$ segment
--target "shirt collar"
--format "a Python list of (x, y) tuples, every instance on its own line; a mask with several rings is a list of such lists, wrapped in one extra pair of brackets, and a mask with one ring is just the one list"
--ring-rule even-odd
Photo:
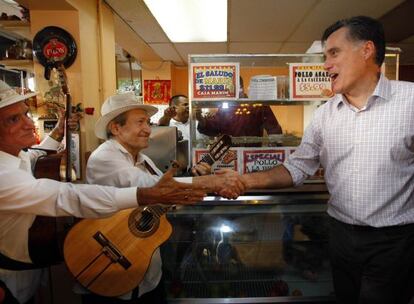
[(1, 151), (0, 152), (0, 163), (1, 165), (11, 169), (16, 169), (20, 168), (20, 167), (22, 160), (27, 158), (26, 153), (27, 155), (27, 152), (21, 151), (17, 157), (8, 153)]
[(391, 97), (391, 83), (381, 72), (381, 75), (376, 87), (372, 95), (372, 96), (376, 96), (382, 98), (380, 99), (389, 100)]
[[(385, 100), (389, 100), (391, 97), (391, 82), (381, 73), (379, 80), (371, 96), (372, 97), (378, 97), (381, 99)], [(329, 101), (334, 103), (334, 104), (338, 109), (344, 102), (345, 104), (345, 98), (343, 94), (337, 94)]]
[[(121, 152), (126, 155), (134, 162), (133, 156), (116, 140), (114, 139), (109, 139), (109, 142), (116, 148)], [(136, 164), (142, 164), (145, 160), (142, 154), (140, 153), (138, 153), (137, 158), (137, 162), (134, 163)]]
[(188, 119), (186, 123), (183, 123), (174, 119), (172, 119), (171, 122), (171, 124), (178, 125), (186, 126), (189, 125), (189, 121)]

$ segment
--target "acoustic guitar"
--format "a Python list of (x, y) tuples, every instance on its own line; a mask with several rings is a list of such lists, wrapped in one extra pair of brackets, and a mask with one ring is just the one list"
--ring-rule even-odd
[[(149, 266), (154, 251), (169, 238), (172, 232), (172, 227), (166, 218), (165, 213), (175, 206), (167, 205), (151, 205), (141, 208), (123, 210), (108, 218), (100, 219), (84, 219), (74, 225), (67, 235), (64, 244), (64, 258), (68, 269), (79, 283), (92, 292), (99, 295), (110, 297), (122, 295), (134, 289), (142, 281)], [(210, 148), (208, 161), (215, 161), (227, 151), (231, 145), (231, 139), (228, 135), (220, 137)]]

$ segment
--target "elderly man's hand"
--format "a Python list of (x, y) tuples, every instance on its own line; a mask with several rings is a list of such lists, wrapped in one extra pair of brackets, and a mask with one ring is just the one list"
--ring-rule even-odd
[(227, 169), (223, 169), (216, 172), (216, 192), (221, 196), (225, 198), (231, 199), (235, 199), (242, 194), (243, 194), (246, 189), (246, 187), (243, 182), (240, 175), (236, 171)]
[(177, 114), (176, 107), (174, 106), (169, 106), (169, 107), (165, 109), (164, 113), (164, 117), (165, 116), (169, 118), (172, 118), (176, 116)]
[[(50, 106), (56, 110), (58, 116), (58, 120), (56, 125), (49, 135), (53, 138), (58, 141), (60, 141), (63, 139), (65, 127), (65, 108), (56, 104), (51, 104)], [(74, 113), (69, 114), (68, 125), (70, 130), (73, 131), (77, 131), (79, 122), (83, 117), (82, 113), (78, 112)]]
[(142, 205), (159, 204), (192, 204), (203, 200), (207, 192), (204, 186), (198, 186), (191, 184), (176, 182), (173, 177), (177, 170), (177, 167), (172, 167), (164, 174), (157, 184), (149, 188), (142, 188), (137, 190), (137, 196), (138, 204)]

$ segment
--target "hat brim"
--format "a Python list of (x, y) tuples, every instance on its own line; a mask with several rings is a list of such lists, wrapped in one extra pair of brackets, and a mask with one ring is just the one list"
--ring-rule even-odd
[(98, 138), (106, 140), (107, 138), (107, 126), (109, 123), (111, 121), (119, 115), (130, 110), (135, 109), (141, 109), (146, 111), (149, 116), (150, 117), (154, 115), (158, 110), (156, 107), (148, 105), (136, 104), (138, 105), (130, 105), (123, 107), (117, 109), (106, 114), (99, 118), (95, 125), (95, 134)]
[(34, 92), (32, 93), (31, 93), (23, 95), (16, 94), (9, 98), (6, 98), (0, 101), (0, 108), (3, 108), (11, 105), (28, 99), (32, 97), (37, 95), (39, 93)]

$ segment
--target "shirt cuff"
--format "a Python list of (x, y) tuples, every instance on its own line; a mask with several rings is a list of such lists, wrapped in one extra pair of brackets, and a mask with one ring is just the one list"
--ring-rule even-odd
[(138, 207), (139, 203), (139, 201), (137, 204), (137, 187), (131, 187), (127, 188), (117, 188), (116, 191), (115, 197), (117, 206), (119, 210), (121, 210), (129, 208), (134, 208)]
[(49, 136), (45, 136), (45, 137), (39, 145), (36, 146), (38, 147), (49, 150), (57, 150), (60, 144), (61, 143), (55, 140)]
[(286, 162), (282, 164), (289, 172), (292, 178), (293, 184), (295, 187), (301, 185), (307, 177), (298, 169), (295, 167)]
[(193, 180), (193, 178), (191, 177), (179, 177), (177, 178), (173, 178), (178, 182), (191, 184)]

